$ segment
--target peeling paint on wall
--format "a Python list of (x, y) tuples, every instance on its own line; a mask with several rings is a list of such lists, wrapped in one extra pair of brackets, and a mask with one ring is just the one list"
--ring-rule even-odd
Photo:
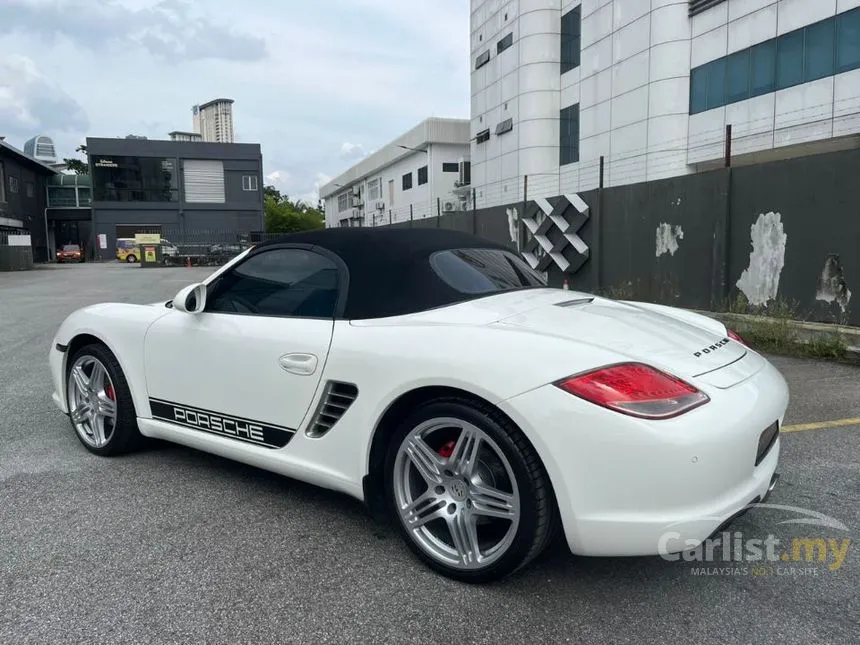
[(829, 303), (837, 302), (844, 314), (848, 306), (851, 297), (851, 293), (844, 278), (843, 268), (838, 254), (829, 254), (826, 259), (825, 264), (820, 277), (818, 288), (815, 299)]
[(784, 231), (780, 213), (769, 212), (761, 215), (751, 227), (751, 235), (752, 249), (748, 268), (744, 270), (736, 284), (752, 305), (766, 305), (768, 301), (776, 298), (781, 274), (784, 264), (787, 236)]
[(656, 258), (664, 254), (668, 253), (672, 256), (679, 248), (679, 240), (682, 240), (684, 236), (683, 230), (681, 226), (673, 226), (667, 223), (660, 223), (656, 229)]

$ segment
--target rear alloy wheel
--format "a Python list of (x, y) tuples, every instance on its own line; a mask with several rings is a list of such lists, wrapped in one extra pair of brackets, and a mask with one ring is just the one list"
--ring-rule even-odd
[(482, 409), (466, 402), (453, 399), (426, 404), (401, 426), (389, 451), (388, 486), (389, 499), (399, 527), (410, 546), (423, 561), (445, 575), (465, 582), (484, 582), (500, 578), (525, 565), (541, 552), (550, 539), (555, 505), (547, 476), (536, 454), (521, 432), (496, 410), (489, 407)]
[(70, 360), (67, 378), (67, 397), (70, 419), (78, 437), (87, 449), (96, 454), (103, 455), (119, 454), (135, 447), (140, 437), (130, 391), (118, 363), (112, 353), (104, 345), (92, 344), (79, 349)]
[(135, 263), (137, 260), (136, 256), (131, 254), (127, 256), (126, 261), (128, 263)]

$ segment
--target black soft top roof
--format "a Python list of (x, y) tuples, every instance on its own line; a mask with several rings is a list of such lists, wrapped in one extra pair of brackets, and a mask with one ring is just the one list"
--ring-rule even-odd
[(406, 229), (382, 228), (349, 228), (345, 227), (316, 230), (292, 234), (258, 245), (255, 250), (277, 245), (290, 244), (312, 245), (337, 255), (345, 264), (349, 277), (347, 297), (343, 317), (347, 319), (364, 319), (408, 314), (473, 298), (476, 294), (468, 294), (455, 290), (440, 278), (431, 267), (429, 257), (437, 251), (468, 248), (486, 248), (510, 251), (507, 247), (467, 233), (443, 229), (424, 228)]

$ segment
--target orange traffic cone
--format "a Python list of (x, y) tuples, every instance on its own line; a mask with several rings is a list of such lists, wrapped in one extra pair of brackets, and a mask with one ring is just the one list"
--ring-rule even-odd
[(186, 260), (186, 266), (187, 268), (191, 268), (192, 266), (190, 257), (187, 257)]

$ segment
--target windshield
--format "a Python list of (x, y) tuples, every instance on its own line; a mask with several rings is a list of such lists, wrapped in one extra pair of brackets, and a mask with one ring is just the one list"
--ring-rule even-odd
[(75, 245), (67, 245), (63, 246), (63, 251), (70, 252), (80, 251), (79, 250), (79, 246)]
[(461, 293), (474, 294), (481, 294), (525, 288), (546, 286), (544, 279), (534, 271), (515, 253), (501, 249), (477, 248), (473, 249), (455, 249), (436, 252), (430, 256), (430, 264), (437, 275), (447, 284)]

